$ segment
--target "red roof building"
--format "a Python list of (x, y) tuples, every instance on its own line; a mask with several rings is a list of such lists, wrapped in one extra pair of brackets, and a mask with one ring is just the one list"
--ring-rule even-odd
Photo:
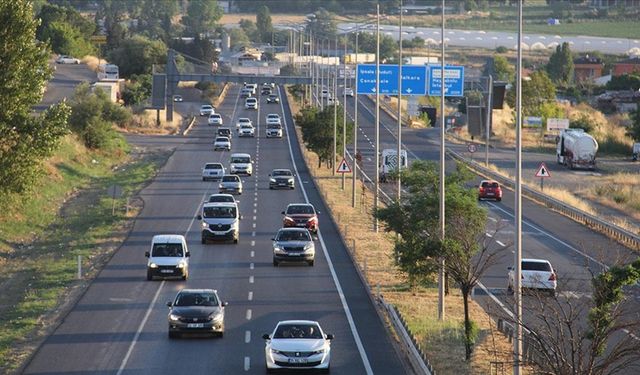
[(618, 76), (625, 74), (637, 73), (640, 74), (640, 57), (635, 57), (620, 61), (614, 64), (613, 75)]
[(599, 58), (587, 55), (574, 59), (574, 69), (575, 79), (576, 83), (588, 81), (592, 81), (602, 76), (602, 72), (604, 67), (604, 64), (600, 58)]

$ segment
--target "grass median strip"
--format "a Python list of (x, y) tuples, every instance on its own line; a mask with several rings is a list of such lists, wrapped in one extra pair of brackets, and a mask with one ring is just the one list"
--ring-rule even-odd
[[(152, 178), (169, 155), (165, 152), (138, 153), (134, 151), (130, 157), (122, 153), (102, 154), (88, 151), (71, 139), (67, 139), (49, 165), (49, 171), (41, 186), (32, 193), (32, 197), (22, 204), (13, 205), (16, 209), (3, 212), (0, 218), (0, 261), (5, 269), (0, 284), (3, 290), (0, 300), (0, 372), (10, 372), (18, 368), (50, 327), (54, 326), (71, 293), (80, 289), (92, 278), (125, 237), (141, 205), (134, 195)], [(107, 187), (118, 184), (122, 190), (122, 196), (114, 201), (107, 195)], [(77, 281), (78, 255), (82, 258), (83, 278)], [(112, 215), (113, 203), (117, 207)]]

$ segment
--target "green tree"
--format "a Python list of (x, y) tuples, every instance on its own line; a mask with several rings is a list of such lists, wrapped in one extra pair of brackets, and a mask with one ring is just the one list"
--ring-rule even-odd
[(130, 80), (126, 83), (124, 91), (122, 93), (122, 98), (126, 106), (128, 106), (141, 104), (150, 97), (152, 88), (152, 76), (149, 74), (142, 75), (133, 75)]
[(172, 19), (178, 12), (178, 3), (174, 0), (141, 0), (139, 22), (138, 29), (151, 39), (161, 38), (167, 44), (170, 40), (173, 28)]
[(258, 8), (256, 18), (256, 25), (258, 32), (260, 36), (260, 41), (264, 43), (270, 43), (272, 38), (272, 34), (274, 31), (272, 24), (272, 21), (269, 9), (267, 6), (264, 5)]
[(119, 47), (109, 53), (108, 57), (111, 62), (119, 66), (121, 76), (126, 77), (136, 74), (151, 74), (153, 64), (162, 64), (166, 63), (167, 49), (166, 45), (160, 40), (151, 40), (142, 36), (136, 36), (124, 40)]
[(239, 23), (240, 27), (241, 30), (244, 31), (249, 41), (259, 42), (261, 37), (256, 25), (253, 21), (246, 19), (241, 19)]
[(500, 55), (493, 56), (493, 72), (494, 80), (510, 82), (513, 82), (515, 78), (515, 69), (513, 65), (509, 63), (508, 59), (504, 56)]
[(320, 8), (312, 15), (314, 16), (310, 18), (310, 22), (307, 23), (307, 32), (312, 32), (314, 36), (319, 36), (325, 38), (335, 39), (337, 32), (337, 26), (333, 14), (329, 12), (324, 8)]
[(192, 0), (188, 2), (187, 13), (181, 21), (185, 28), (185, 34), (190, 36), (207, 35), (213, 30), (223, 14), (222, 9), (218, 6), (217, 1), (203, 0)]
[[(398, 52), (398, 43), (390, 36), (381, 33), (380, 38), (380, 57), (383, 62), (388, 60), (395, 59)], [(376, 53), (376, 37), (375, 33), (370, 34), (368, 33), (361, 33), (359, 36), (359, 50), (366, 53)]]
[(95, 25), (89, 20), (85, 18), (73, 8), (66, 8), (51, 4), (44, 4), (37, 16), (41, 20), (36, 32), (36, 36), (39, 40), (44, 41), (49, 43), (54, 52), (61, 54), (66, 54), (79, 57), (91, 54), (95, 51), (89, 40), (89, 36), (93, 34), (95, 30)]
[(108, 51), (118, 48), (122, 42), (127, 37), (128, 29), (122, 24), (128, 7), (125, 5), (134, 4), (138, 4), (133, 2), (123, 2), (116, 0), (103, 0), (99, 2), (99, 6), (95, 16), (96, 22), (103, 21), (107, 37), (107, 42), (105, 48)]
[(539, 111), (536, 115), (542, 118), (543, 123), (546, 123), (547, 119), (552, 118), (565, 118), (566, 114), (565, 110), (556, 103), (554, 102), (543, 102), (539, 107)]
[(640, 73), (631, 74), (625, 74), (618, 76), (613, 76), (606, 86), (607, 90), (629, 90), (636, 91), (640, 90)]
[[(300, 126), (302, 131), (303, 140), (306, 146), (319, 156), (319, 168), (325, 161), (328, 167), (332, 166), (331, 160), (333, 152), (333, 136), (334, 110), (333, 106), (327, 106), (324, 110), (320, 111), (319, 109), (312, 107), (303, 108), (295, 118), (296, 125)], [(337, 114), (337, 134), (342, 134), (343, 123), (342, 108), (338, 105)], [(353, 123), (347, 120), (347, 127), (346, 131), (347, 137), (347, 143), (352, 141)], [(337, 140), (337, 149), (342, 150), (342, 138), (340, 135)]]
[(51, 70), (48, 65), (49, 52), (44, 44), (38, 42), (35, 38), (36, 29), (38, 21), (34, 19), (31, 3), (27, 1), (0, 0), (0, 41), (0, 85), (0, 100), (3, 104), (3, 109), (0, 113), (0, 194), (22, 193), (33, 187), (42, 171), (42, 162), (55, 151), (61, 137), (68, 133), (66, 123), (69, 112), (68, 106), (63, 103), (51, 107), (40, 115), (32, 116), (31, 111), (32, 107), (41, 101), (44, 86), (51, 75)]
[(637, 109), (637, 110), (630, 113), (630, 118), (632, 122), (631, 126), (629, 127), (627, 131), (627, 135), (632, 138), (636, 141), (640, 141), (640, 109)]
[[(530, 75), (529, 80), (522, 80), (522, 105), (524, 116), (534, 116), (540, 112), (540, 106), (544, 103), (556, 100), (556, 88), (545, 71), (536, 71)], [(515, 107), (515, 89), (511, 89), (507, 94), (506, 98), (509, 105), (513, 108)]]
[(231, 48), (245, 47), (250, 45), (251, 42), (249, 37), (243, 29), (244, 28), (234, 28), (227, 30), (228, 36), (229, 34), (230, 40)]
[(573, 82), (574, 76), (574, 70), (573, 55), (571, 51), (569, 43), (565, 42), (556, 47), (556, 51), (552, 54), (546, 67), (546, 71), (548, 72), (549, 76), (556, 84), (563, 85), (569, 85)]

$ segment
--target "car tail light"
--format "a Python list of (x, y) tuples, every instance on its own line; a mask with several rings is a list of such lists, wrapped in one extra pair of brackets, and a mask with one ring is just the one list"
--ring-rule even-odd
[(551, 273), (550, 277), (549, 277), (548, 281), (556, 281), (556, 277), (555, 273)]

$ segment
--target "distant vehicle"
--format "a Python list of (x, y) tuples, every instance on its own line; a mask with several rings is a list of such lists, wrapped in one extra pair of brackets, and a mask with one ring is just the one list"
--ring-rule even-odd
[(214, 113), (210, 115), (208, 119), (208, 125), (219, 125), (217, 126), (223, 125), (223, 119), (221, 115), (217, 113)]
[(268, 95), (272, 94), (272, 88), (269, 86), (263, 86), (261, 90), (261, 95)]
[(254, 137), (255, 135), (255, 130), (252, 124), (242, 124), (240, 128), (238, 130), (238, 136), (241, 137)]
[(80, 64), (80, 60), (67, 55), (61, 55), (54, 61), (58, 64)]
[(269, 180), (269, 189), (282, 188), (295, 189), (295, 183), (294, 174), (288, 169), (274, 169), (269, 175), (270, 179)]
[(97, 76), (98, 80), (119, 80), (119, 67), (114, 64), (99, 64), (97, 71)]
[(206, 181), (210, 179), (221, 179), (224, 174), (225, 174), (225, 170), (224, 166), (220, 163), (206, 163), (202, 171), (202, 181)]
[(246, 124), (253, 125), (251, 119), (243, 117), (238, 119), (236, 123), (236, 128), (239, 129), (242, 125)]
[(232, 137), (232, 132), (230, 128), (226, 127), (219, 127), (221, 128), (217, 128), (217, 130), (216, 134), (219, 136), (225, 137), (229, 138), (229, 141)]
[(314, 266), (315, 252), (315, 248), (313, 240), (309, 232), (306, 228), (281, 228), (273, 239), (273, 266), (277, 267), (282, 262), (305, 262), (310, 266)]
[(152, 238), (151, 249), (144, 254), (148, 258), (147, 265), (147, 280), (151, 280), (155, 277), (159, 277), (163, 278), (170, 277), (177, 277), (183, 280), (187, 280), (189, 272), (189, 260), (190, 254), (184, 236), (175, 234), (168, 234), (164, 235), (156, 235)]
[(255, 95), (258, 87), (257, 83), (244, 83), (244, 87), (250, 89), (252, 93), (252, 95)]
[(321, 98), (331, 98), (331, 95), (327, 89), (322, 89), (321, 92)]
[(277, 94), (270, 94), (267, 99), (267, 103), (272, 104), (276, 104), (280, 102), (280, 100)]
[(354, 97), (354, 92), (352, 88), (345, 88), (345, 90), (344, 91), (346, 96), (350, 97)]
[(423, 65), (434, 64), (438, 63), (438, 58), (436, 57), (411, 56), (410, 56), (403, 58), (403, 63), (409, 65)]
[(319, 212), (317, 212), (312, 204), (302, 203), (297, 203), (293, 204), (289, 204), (286, 210), (282, 212), (283, 216), (283, 227), (297, 227), (306, 228), (313, 233), (317, 235), (319, 223), (318, 218)]
[(185, 333), (209, 333), (223, 338), (225, 327), (224, 319), (225, 313), (225, 307), (229, 304), (226, 302), (222, 302), (219, 297), (216, 290), (208, 289), (182, 289), (177, 294), (173, 301), (166, 303), (169, 307), (168, 322), (168, 334), (169, 338), (175, 338), (179, 335)]
[(233, 153), (230, 158), (230, 173), (235, 174), (245, 174), (251, 176), (253, 172), (253, 165), (252, 160), (250, 155), (246, 153)]
[(206, 203), (236, 203), (238, 202), (233, 195), (229, 194), (222, 193), (219, 193), (215, 194), (211, 194)]
[(200, 110), (200, 116), (209, 116), (214, 113), (215, 113), (215, 110), (213, 106), (204, 104), (206, 105), (201, 105)]
[(282, 138), (283, 136), (283, 128), (281, 124), (277, 123), (267, 123), (266, 126), (266, 137), (269, 138), (275, 137), (278, 138)]
[(253, 94), (253, 90), (250, 88), (246, 88), (246, 87), (241, 89), (240, 96), (243, 98), (247, 98), (252, 96)]
[(206, 244), (208, 240), (230, 240), (237, 244), (239, 240), (239, 221), (241, 217), (236, 203), (205, 203), (202, 208), (202, 213), (196, 217), (202, 221), (201, 240), (201, 244)]
[(180, 95), (174, 95), (173, 97), (173, 101), (176, 102), (183, 102), (183, 97)]
[(266, 123), (269, 124), (281, 124), (281, 119), (279, 115), (277, 114), (271, 113), (266, 116)]
[(571, 169), (580, 168), (586, 168), (592, 170), (596, 168), (596, 154), (598, 150), (598, 144), (596, 140), (582, 129), (563, 129), (558, 137), (556, 153), (558, 163), (566, 166)]
[(223, 136), (219, 136), (215, 138), (213, 147), (215, 151), (219, 150), (223, 150), (230, 151), (231, 149), (231, 143), (229, 137)]
[(339, 100), (331, 97), (330, 96), (327, 100), (327, 105), (330, 106), (335, 106), (333, 105), (339, 106), (340, 104)]
[(360, 64), (364, 63), (375, 62), (375, 54), (371, 53), (360, 53), (358, 54), (353, 53), (345, 55), (346, 64), (355, 64), (356, 62)]
[(219, 185), (219, 193), (237, 194), (241, 196), (243, 189), (243, 185), (241, 180), (239, 176), (234, 174), (224, 175)]
[(335, 337), (331, 334), (325, 334), (318, 322), (303, 320), (290, 320), (278, 322), (273, 332), (262, 336), (265, 341), (265, 356), (267, 373), (281, 369), (304, 370), (320, 370), (328, 373), (330, 371), (331, 341)]
[[(380, 179), (381, 182), (387, 182), (391, 180), (393, 174), (397, 172), (397, 149), (383, 149), (382, 152), (380, 162), (381, 162)], [(408, 168), (408, 161), (407, 154), (406, 150), (401, 150), (401, 169)]]
[(633, 144), (632, 153), (632, 159), (633, 161), (637, 161), (640, 154), (640, 143), (635, 143)]
[(245, 109), (250, 109), (257, 110), (258, 108), (258, 103), (257, 99), (253, 97), (250, 97), (245, 100)]
[[(540, 259), (522, 259), (521, 264), (522, 274), (521, 283), (522, 289), (533, 289), (546, 291), (553, 296), (555, 295), (557, 286), (557, 276), (551, 264), (548, 260)], [(512, 267), (508, 267), (508, 292), (513, 293), (515, 284), (514, 281), (515, 271)]]
[(478, 187), (478, 200), (485, 199), (493, 199), (499, 202), (502, 198), (502, 189), (497, 181), (489, 180), (482, 180)]

